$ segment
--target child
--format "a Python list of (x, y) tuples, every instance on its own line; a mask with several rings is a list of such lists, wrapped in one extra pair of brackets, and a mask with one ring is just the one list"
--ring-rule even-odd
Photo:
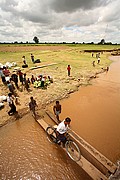
[(71, 68), (69, 64), (67, 68), (68, 72), (68, 76), (70, 76), (70, 72)]
[(56, 106), (55, 104), (53, 108), (54, 114), (55, 114), (58, 121), (59, 122), (60, 122), (59, 117), (60, 112), (61, 114), (61, 106), (59, 102), (60, 101), (56, 101)]

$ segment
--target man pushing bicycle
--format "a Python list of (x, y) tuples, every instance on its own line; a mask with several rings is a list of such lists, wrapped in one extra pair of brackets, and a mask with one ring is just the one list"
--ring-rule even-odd
[(67, 132), (70, 125), (71, 120), (68, 116), (66, 119), (65, 117), (65, 121), (64, 119), (60, 124), (58, 124), (56, 131), (57, 135), (57, 139), (58, 143), (62, 142), (63, 144), (64, 145), (66, 141), (67, 138), (66, 137)]

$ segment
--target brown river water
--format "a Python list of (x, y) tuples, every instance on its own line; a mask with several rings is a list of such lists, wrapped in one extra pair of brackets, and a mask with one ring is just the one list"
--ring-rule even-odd
[[(55, 145), (49, 143), (47, 139), (44, 131), (32, 117), (28, 113), (24, 118), (17, 121), (1, 128), (0, 129), (0, 180), (29, 180), (70, 180), (89, 180), (91, 179), (76, 163), (71, 160), (65, 152), (59, 147)], [(120, 70), (120, 57), (117, 57), (118, 61), (116, 60), (112, 63), (108, 72), (103, 74), (99, 75), (99, 78), (93, 80), (91, 86), (83, 87), (77, 92), (70, 95), (70, 98), (60, 101), (62, 108), (62, 112), (59, 119), (63, 119), (67, 116), (71, 117), (72, 121), (71, 128), (95, 148), (99, 151), (114, 163), (120, 158)], [(47, 115), (45, 120), (49, 121)], [(53, 106), (50, 106), (51, 111)]]

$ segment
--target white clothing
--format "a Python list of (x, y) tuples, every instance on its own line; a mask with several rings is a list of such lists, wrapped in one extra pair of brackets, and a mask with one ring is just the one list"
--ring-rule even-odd
[(9, 81), (10, 79), (10, 77), (8, 76), (4, 78), (7, 80), (5, 81)]
[(5, 77), (5, 76), (2, 70), (0, 70), (0, 77)]
[(63, 120), (57, 127), (57, 131), (61, 134), (62, 134), (66, 133), (68, 129), (68, 125), (65, 126), (64, 121), (66, 120)]
[(12, 97), (9, 97), (8, 95), (7, 100), (8, 104), (12, 104), (13, 102), (13, 101)]

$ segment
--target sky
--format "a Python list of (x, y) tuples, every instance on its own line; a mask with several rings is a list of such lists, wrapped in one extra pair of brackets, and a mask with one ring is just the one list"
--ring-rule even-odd
[(105, 42), (120, 43), (120, 0), (0, 0), (0, 42), (33, 42), (34, 36), (38, 36), (39, 42), (67, 42), (90, 43), (92, 42), (97, 43), (101, 41), (101, 39), (105, 39)]

